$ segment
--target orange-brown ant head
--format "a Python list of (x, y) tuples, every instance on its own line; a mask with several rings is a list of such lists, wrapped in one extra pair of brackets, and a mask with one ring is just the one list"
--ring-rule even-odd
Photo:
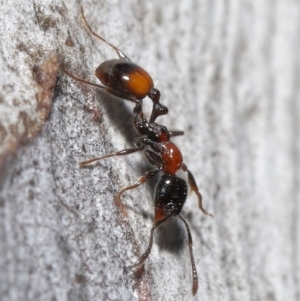
[(155, 201), (155, 222), (163, 219), (170, 216), (174, 216), (174, 217), (180, 213), (185, 202), (187, 197), (187, 190), (188, 192), (186, 181), (174, 175), (163, 175), (158, 183), (156, 188)]

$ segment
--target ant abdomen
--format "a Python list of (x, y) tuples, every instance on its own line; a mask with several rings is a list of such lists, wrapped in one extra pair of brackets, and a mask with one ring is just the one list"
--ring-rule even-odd
[(123, 98), (132, 100), (136, 100), (145, 98), (150, 92), (154, 87), (153, 81), (148, 72), (138, 65), (128, 60), (124, 59), (113, 59), (102, 62), (96, 70), (95, 74), (104, 86), (106, 86), (109, 92)]
[(185, 180), (174, 175), (166, 175), (166, 174), (161, 177), (156, 187), (155, 198), (155, 222), (163, 219), (167, 217), (173, 216), (174, 217), (180, 213), (185, 202), (187, 197), (188, 191), (187, 184)]

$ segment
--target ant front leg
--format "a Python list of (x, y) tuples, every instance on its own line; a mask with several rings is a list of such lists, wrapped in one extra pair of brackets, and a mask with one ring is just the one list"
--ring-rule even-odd
[(81, 8), (81, 17), (88, 32), (92, 35), (99, 39), (108, 45), (115, 50), (117, 54), (120, 59), (125, 59), (129, 61), (131, 60), (118, 48), (112, 44), (110, 43), (105, 39), (93, 31), (87, 22), (85, 17), (84, 14), (82, 6)]
[(198, 202), (200, 210), (205, 214), (210, 216), (213, 217), (213, 215), (209, 213), (203, 208), (202, 201), (202, 197), (201, 193), (200, 193), (196, 182), (193, 175), (184, 163), (182, 165), (182, 170), (188, 174), (188, 181), (192, 191), (195, 192), (198, 198)]

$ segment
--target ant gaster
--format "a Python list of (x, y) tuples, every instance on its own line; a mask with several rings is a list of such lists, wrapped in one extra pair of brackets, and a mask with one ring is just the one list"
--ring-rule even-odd
[(109, 93), (124, 99), (135, 103), (134, 113), (139, 115), (142, 111), (143, 99), (147, 96), (153, 101), (153, 107), (150, 122), (154, 122), (158, 116), (164, 115), (168, 113), (168, 108), (160, 103), (160, 91), (154, 87), (154, 84), (152, 79), (148, 72), (141, 67), (130, 60), (121, 50), (93, 31), (87, 22), (84, 15), (82, 7), (81, 8), (81, 16), (85, 26), (89, 33), (102, 41), (114, 49), (119, 58), (105, 61), (99, 65), (95, 72), (96, 77), (99, 79), (102, 85), (95, 84), (76, 77), (62, 67), (61, 68), (65, 73), (75, 80), (84, 84), (86, 84), (105, 90)]
[[(76, 77), (71, 74), (63, 68), (62, 69), (65, 73), (78, 82), (103, 89), (112, 94), (133, 102), (136, 104), (134, 109), (135, 117), (133, 123), (137, 132), (141, 135), (135, 142), (136, 148), (126, 149), (110, 154), (88, 160), (80, 163), (81, 168), (92, 163), (106, 158), (131, 154), (142, 150), (150, 164), (156, 166), (152, 170), (148, 171), (133, 184), (118, 191), (115, 198), (116, 205), (121, 206), (121, 197), (124, 192), (136, 188), (161, 172), (163, 173), (157, 184), (155, 194), (155, 216), (153, 225), (150, 234), (149, 244), (146, 250), (132, 267), (137, 268), (141, 266), (149, 256), (152, 248), (154, 231), (162, 224), (178, 216), (183, 222), (186, 228), (188, 236), (188, 244), (192, 269), (192, 292), (194, 296), (198, 289), (198, 278), (192, 250), (192, 237), (187, 223), (181, 214), (182, 209), (187, 197), (187, 184), (185, 180), (175, 175), (180, 169), (187, 173), (188, 181), (192, 191), (196, 193), (200, 210), (205, 214), (212, 216), (202, 207), (202, 198), (193, 175), (188, 168), (183, 162), (182, 154), (176, 145), (170, 141), (171, 137), (183, 135), (184, 131), (169, 131), (166, 127), (155, 122), (157, 117), (168, 113), (168, 109), (159, 102), (160, 96), (160, 92), (153, 87), (153, 82), (150, 76), (144, 69), (130, 61), (127, 56), (124, 55), (122, 51), (91, 30), (85, 18), (81, 9), (82, 18), (89, 32), (113, 48), (120, 58), (103, 62), (96, 70), (96, 75), (100, 80), (103, 86), (91, 83)], [(144, 117), (142, 109), (142, 99), (147, 96), (153, 101), (152, 113), (149, 121)]]

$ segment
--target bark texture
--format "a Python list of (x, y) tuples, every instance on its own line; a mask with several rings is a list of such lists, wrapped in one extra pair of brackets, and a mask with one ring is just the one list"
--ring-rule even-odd
[[(249, 0), (234, 1), (200, 0), (173, 1), (169, 0), (53, 1), (39, 0), (33, 1), (5, 0), (0, 2), (1, 73), (0, 82), (0, 294), (2, 301), (29, 300), (126, 300), (276, 301), (300, 299), (300, 205), (300, 134), (299, 76), (300, 72), (300, 3), (296, 0), (255, 1)], [(113, 50), (88, 34), (79, 17), (80, 4), (84, 9), (86, 17), (93, 29), (119, 47), (133, 60), (150, 72), (162, 94), (162, 102), (169, 107), (170, 113), (157, 121), (172, 129), (185, 131), (185, 136), (174, 139), (182, 151), (187, 165), (193, 173), (203, 195), (205, 208), (214, 214), (214, 219), (205, 216), (198, 210), (196, 197), (191, 193), (183, 213), (189, 222), (194, 244), (194, 253), (199, 279), (199, 290), (194, 298), (191, 292), (191, 274), (186, 232), (179, 219), (158, 230), (151, 255), (138, 275), (128, 268), (147, 247), (154, 211), (152, 197), (155, 181), (123, 195), (128, 215), (124, 220), (114, 204), (114, 196), (117, 190), (133, 182), (150, 168), (140, 154), (108, 159), (90, 168), (80, 169), (78, 165), (81, 161), (132, 146), (135, 137), (130, 120), (132, 116), (132, 104), (115, 98), (79, 83), (60, 73), (60, 63), (77, 77), (96, 82), (93, 72), (100, 63), (116, 56)]]

